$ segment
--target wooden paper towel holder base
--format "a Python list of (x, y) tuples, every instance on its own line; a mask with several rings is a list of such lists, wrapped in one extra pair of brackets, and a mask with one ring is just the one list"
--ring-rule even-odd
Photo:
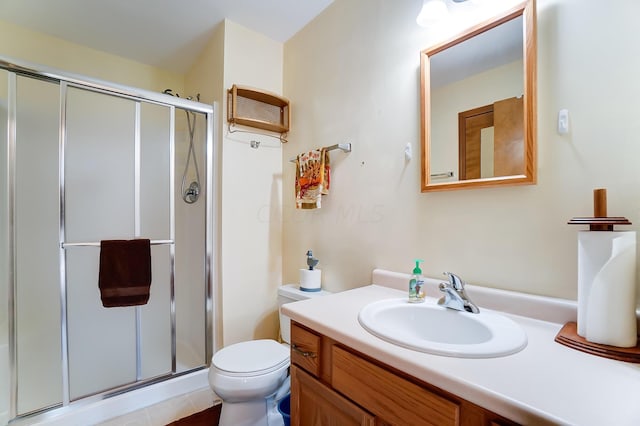
[[(555, 341), (571, 348), (587, 353), (598, 356), (616, 360), (634, 363), (640, 363), (640, 341), (636, 340), (636, 347), (625, 348), (589, 342), (577, 333), (577, 322), (567, 322), (555, 337)], [(594, 202), (594, 217), (575, 217), (567, 223), (571, 225), (589, 225), (589, 231), (614, 231), (614, 225), (630, 225), (631, 223), (627, 218), (621, 217), (607, 217), (607, 206), (606, 189), (601, 188), (594, 190), (593, 194)]]
[(554, 338), (556, 342), (577, 350), (594, 355), (625, 362), (636, 363), (640, 363), (640, 342), (637, 342), (636, 346), (627, 348), (612, 346), (590, 342), (577, 334), (577, 326), (576, 322), (567, 322)]

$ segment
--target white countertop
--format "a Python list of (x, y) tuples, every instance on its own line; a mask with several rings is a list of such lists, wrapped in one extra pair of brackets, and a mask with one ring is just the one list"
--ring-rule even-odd
[[(528, 337), (527, 347), (518, 353), (504, 357), (481, 359), (458, 358), (426, 354), (394, 345), (374, 336), (361, 327), (357, 319), (359, 311), (367, 304), (379, 300), (406, 296), (406, 292), (379, 285), (370, 285), (328, 296), (282, 305), (282, 312), (302, 324), (399, 370), (522, 424), (541, 425), (545, 424), (606, 425), (640, 425), (640, 365), (615, 361), (579, 352), (553, 341), (563, 324), (504, 313), (522, 326)], [(426, 303), (436, 303), (436, 298), (427, 298)], [(474, 300), (482, 310), (483, 305)]]

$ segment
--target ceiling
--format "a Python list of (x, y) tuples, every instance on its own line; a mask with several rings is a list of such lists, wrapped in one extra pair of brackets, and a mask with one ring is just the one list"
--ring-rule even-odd
[(0, 0), (0, 19), (72, 42), (179, 73), (185, 73), (209, 40), (215, 27), (225, 18), (280, 42), (285, 42), (327, 7), (334, 0)]

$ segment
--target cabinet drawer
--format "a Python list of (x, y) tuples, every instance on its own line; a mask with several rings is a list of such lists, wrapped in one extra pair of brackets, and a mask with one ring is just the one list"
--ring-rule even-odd
[(366, 408), (377, 417), (391, 424), (406, 425), (458, 425), (460, 420), (460, 408), (458, 404), (429, 391), (424, 388), (398, 376), (335, 345), (332, 350), (332, 387), (359, 405)]
[(315, 376), (319, 376), (320, 370), (320, 353), (321, 337), (318, 335), (302, 327), (294, 322), (291, 323), (291, 363), (299, 366)]
[(291, 369), (291, 422), (293, 426), (322, 425), (357, 426), (375, 426), (375, 420), (373, 416), (343, 397), (294, 365)]

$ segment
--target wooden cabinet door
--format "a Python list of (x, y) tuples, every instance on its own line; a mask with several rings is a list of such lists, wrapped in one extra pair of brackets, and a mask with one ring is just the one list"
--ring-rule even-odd
[(332, 386), (339, 392), (374, 414), (378, 418), (383, 419), (392, 425), (433, 426), (458, 426), (460, 418), (460, 407), (458, 403), (443, 397), (403, 378), (338, 346), (334, 346), (332, 354)]
[(291, 370), (291, 426), (375, 426), (375, 420), (373, 416), (326, 386), (293, 364)]

